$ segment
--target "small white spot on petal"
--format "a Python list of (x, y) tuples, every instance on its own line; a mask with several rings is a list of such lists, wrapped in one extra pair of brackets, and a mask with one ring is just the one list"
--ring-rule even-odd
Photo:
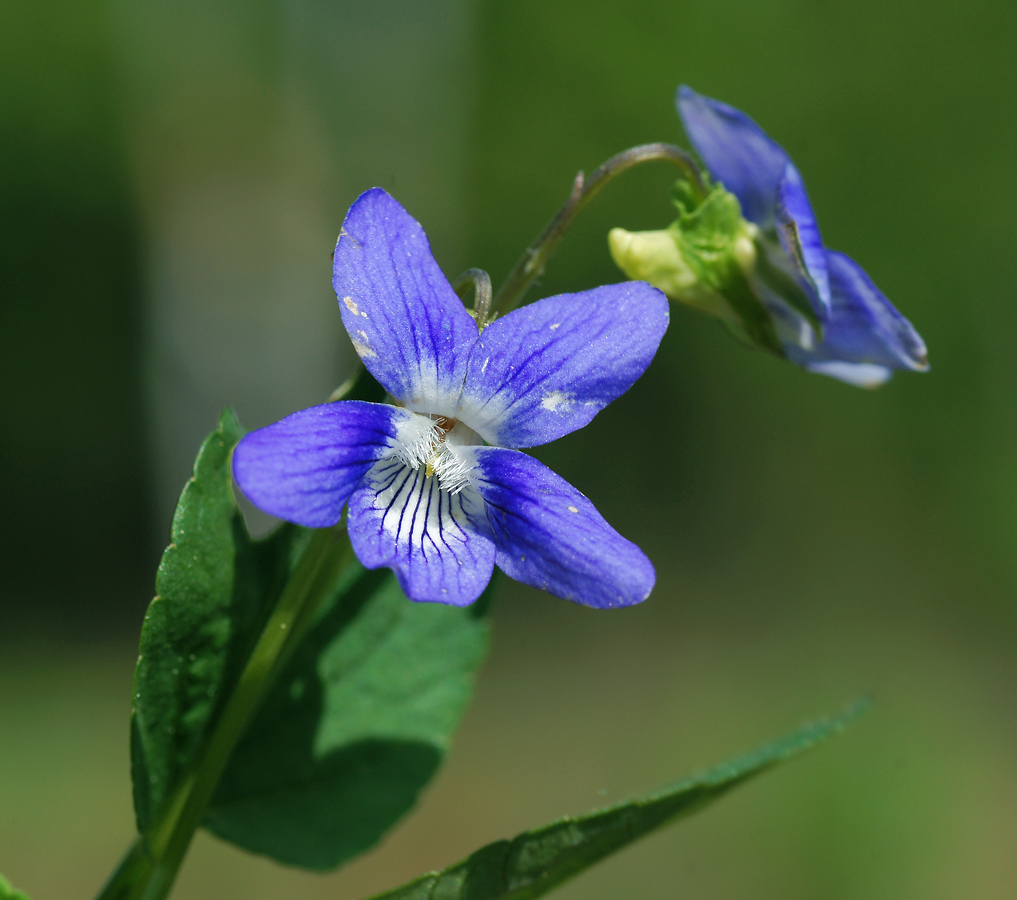
[(578, 509), (575, 507), (570, 505), (569, 507), (568, 505), (568, 510), (573, 513), (578, 513)]
[(377, 353), (366, 344), (353, 339), (354, 347), (358, 355), (362, 358), (372, 358), (377, 357)]
[(547, 393), (541, 402), (541, 407), (546, 410), (551, 411), (556, 411), (559, 407), (563, 407), (562, 412), (566, 411), (570, 405), (571, 398), (566, 394), (560, 391), (555, 391)]
[(561, 324), (562, 323), (555, 323), (550, 326), (550, 330), (555, 330), (559, 328)]
[(343, 298), (343, 302), (347, 309), (355, 315), (360, 314), (359, 308), (352, 298), (348, 296)]
[(490, 360), (490, 356), (484, 360), (484, 362), (482, 366), (482, 374), (486, 372), (486, 369)]

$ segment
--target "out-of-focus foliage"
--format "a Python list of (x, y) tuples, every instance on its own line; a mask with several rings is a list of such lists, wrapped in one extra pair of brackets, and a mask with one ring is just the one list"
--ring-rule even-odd
[(128, 150), (118, 112), (121, 91), (111, 39), (100, 0), (56, 0), (42, 8), (27, 2), (4, 3), (0, 12), (0, 275), (0, 491), (3, 497), (0, 537), (5, 562), (0, 597), (0, 620), (5, 626), (71, 617), (95, 636), (109, 632), (109, 621), (140, 607), (130, 594), (150, 583), (152, 556), (148, 542), (146, 458), (140, 384), (141, 337), (140, 244), (128, 168)]

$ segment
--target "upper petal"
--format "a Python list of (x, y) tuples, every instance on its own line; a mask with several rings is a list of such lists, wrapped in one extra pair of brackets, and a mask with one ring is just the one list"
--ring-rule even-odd
[(908, 320), (902, 316), (874, 284), (861, 267), (844, 254), (827, 250), (827, 261), (830, 277), (832, 308), (828, 321), (824, 325), (823, 341), (814, 350), (805, 350), (792, 346), (786, 347), (789, 358), (805, 367), (852, 383), (871, 386), (882, 382), (893, 369), (927, 370), (928, 366), (925, 343)]
[(677, 91), (676, 104), (690, 141), (714, 179), (719, 181), (739, 199), (744, 217), (765, 229), (773, 224), (778, 186), (790, 159), (785, 151), (776, 143), (750, 118), (740, 111), (726, 104), (699, 94), (683, 84)]
[(778, 236), (783, 249), (799, 271), (804, 267), (805, 273), (811, 281), (818, 298), (812, 298), (817, 313), (823, 318), (830, 312), (831, 304), (829, 277), (826, 256), (813, 210), (799, 172), (793, 164), (788, 163), (778, 188), (778, 200), (775, 213)]
[(546, 443), (587, 424), (605, 406), (629, 388), (649, 366), (668, 324), (669, 308), (664, 294), (644, 282), (627, 282), (578, 293), (554, 296), (515, 310), (484, 329), (471, 357), (457, 416), (490, 443), (510, 447), (528, 447)]
[(434, 260), (424, 231), (396, 200), (379, 187), (363, 193), (347, 213), (335, 251), (333, 281), (344, 325), (366, 367), (392, 396), (413, 410), (451, 415), (462, 384), (467, 358), (478, 337), (477, 327)]
[(483, 501), (470, 486), (454, 494), (441, 489), (437, 475), (428, 476), (425, 467), (410, 468), (398, 457), (379, 462), (366, 476), (350, 499), (348, 529), (353, 549), (361, 563), (368, 568), (389, 567), (394, 570), (403, 590), (411, 600), (464, 606), (475, 601), (487, 585), (493, 572), (495, 552), (484, 513)]
[(343, 507), (357, 483), (381, 456), (389, 452), (395, 440), (398, 424), (411, 414), (391, 406), (357, 401), (344, 401), (320, 405), (297, 412), (276, 423), (246, 435), (235, 448), (232, 461), (234, 477), (245, 495), (259, 508), (270, 514), (307, 527), (328, 527), (339, 522)]
[(475, 486), (485, 502), (497, 551), (496, 564), (512, 578), (565, 599), (600, 609), (640, 603), (650, 594), (656, 580), (653, 566), (640, 549), (615, 531), (583, 494), (541, 463), (520, 451), (489, 447), (476, 448)]

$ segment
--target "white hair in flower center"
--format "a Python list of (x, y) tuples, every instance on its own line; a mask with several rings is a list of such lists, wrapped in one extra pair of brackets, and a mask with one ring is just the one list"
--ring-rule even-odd
[(472, 455), (465, 449), (483, 442), (478, 434), (458, 420), (442, 416), (434, 416), (412, 413), (410, 419), (400, 425), (396, 441), (396, 455), (410, 468), (414, 470), (424, 465), (426, 476), (436, 476), (441, 489), (451, 494), (457, 494), (470, 483), (470, 473), (473, 467)]

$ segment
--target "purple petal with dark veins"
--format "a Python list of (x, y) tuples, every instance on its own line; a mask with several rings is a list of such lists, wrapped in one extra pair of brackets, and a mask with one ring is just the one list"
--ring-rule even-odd
[(355, 401), (347, 401), (320, 405), (294, 413), (274, 424), (248, 434), (237, 445), (232, 459), (234, 477), (244, 494), (260, 509), (270, 514), (307, 527), (327, 527), (338, 523), (344, 505), (356, 485), (390, 447), (395, 437), (397, 421), (409, 414), (392, 406)]
[(457, 416), (491, 444), (516, 448), (545, 444), (588, 424), (597, 413), (626, 390), (642, 375), (654, 356), (668, 324), (669, 310), (665, 295), (644, 282), (627, 282), (578, 293), (553, 296), (516, 310), (495, 321), (483, 331), (471, 357)]
[(378, 462), (350, 498), (348, 529), (353, 549), (361, 563), (368, 568), (389, 567), (393, 569), (405, 594), (412, 600), (420, 602), (437, 602), (460, 606), (475, 602), (490, 580), (494, 567), (495, 551), (484, 514), (484, 503), (470, 486), (453, 495), (440, 488), (437, 476), (428, 476), (424, 467), (410, 468), (397, 457)]
[(656, 583), (653, 565), (638, 547), (616, 532), (583, 494), (537, 460), (519, 451), (492, 447), (476, 448), (477, 470), (474, 484), (487, 505), (487, 514), (497, 551), (496, 564), (510, 577), (563, 598), (597, 609), (632, 605), (645, 600)]
[(753, 120), (732, 106), (699, 94), (683, 84), (676, 94), (676, 105), (690, 141), (714, 180), (722, 182), (725, 188), (738, 198), (745, 218), (764, 228), (770, 227), (774, 221), (778, 185), (790, 160), (786, 152), (763, 131)]
[(333, 281), (345, 327), (364, 365), (388, 392), (411, 410), (451, 416), (463, 382), (467, 359), (478, 337), (478, 328), (434, 260), (424, 231), (396, 200), (378, 187), (363, 193), (347, 213), (335, 251)]

